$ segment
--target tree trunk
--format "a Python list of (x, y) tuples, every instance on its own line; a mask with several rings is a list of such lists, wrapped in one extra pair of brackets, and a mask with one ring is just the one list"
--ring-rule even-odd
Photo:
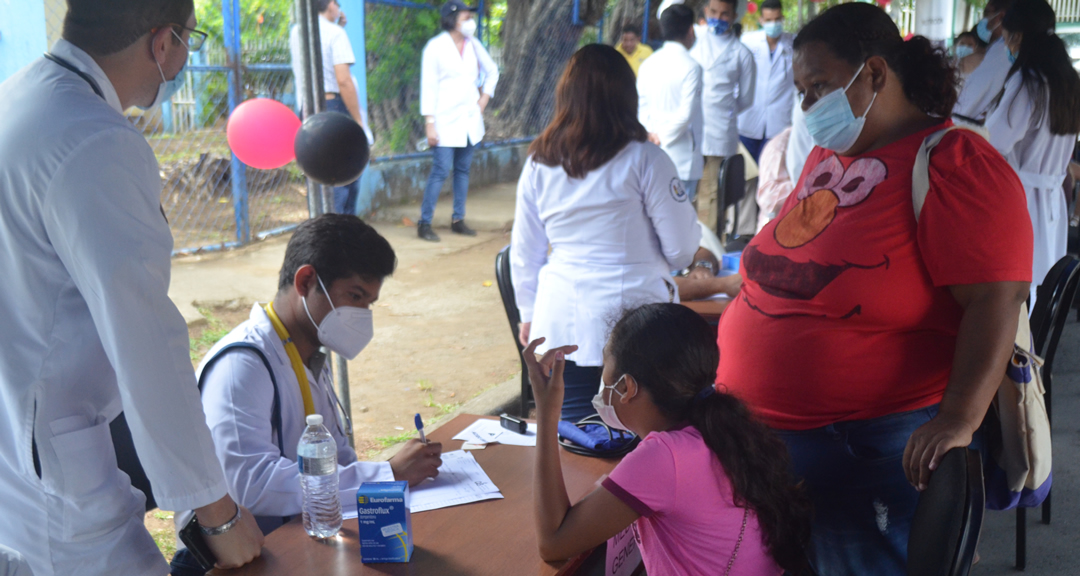
[[(604, 38), (608, 39), (608, 43), (614, 44), (618, 42), (621, 35), (622, 28), (626, 25), (634, 25), (640, 32), (643, 28), (643, 17), (645, 0), (618, 0), (609, 17), (605, 22)], [(663, 0), (649, 0), (650, 21), (649, 40), (660, 40), (661, 36), (658, 9)], [(706, 0), (685, 0), (684, 4), (691, 8), (697, 14), (701, 7), (705, 4)]]
[(579, 15), (582, 25), (573, 25), (573, 0), (508, 0), (502, 33), (504, 41), (501, 76), (488, 121), (489, 140), (538, 135), (550, 121), (554, 110), (555, 90), (566, 63), (578, 47), (584, 25), (592, 25), (600, 18), (605, 4), (604, 0), (580, 0)]

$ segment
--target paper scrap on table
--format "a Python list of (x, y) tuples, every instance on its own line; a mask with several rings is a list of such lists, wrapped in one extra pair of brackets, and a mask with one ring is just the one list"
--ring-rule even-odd
[(487, 444), (472, 443), (466, 442), (462, 444), (461, 449), (466, 451), (473, 450), (482, 450), (486, 448)]
[[(491, 499), (502, 499), (503, 495), (476, 461), (471, 453), (459, 450), (442, 454), (442, 464), (439, 468), (439, 474), (436, 478), (427, 480), (416, 486), (410, 487), (409, 509), (413, 513), (466, 504)], [(358, 517), (354, 499), (352, 506), (343, 509), (343, 518), (350, 519)]]
[(527, 430), (525, 434), (520, 434), (503, 428), (498, 420), (482, 419), (477, 420), (452, 438), (456, 440), (462, 440), (469, 443), (478, 444), (498, 443), (507, 445), (536, 447), (536, 423), (527, 423)]

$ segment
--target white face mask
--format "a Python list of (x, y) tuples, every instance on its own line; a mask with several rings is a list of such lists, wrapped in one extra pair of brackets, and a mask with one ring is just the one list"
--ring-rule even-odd
[(614, 394), (618, 394), (620, 398), (624, 397), (624, 394), (615, 389), (622, 381), (626, 377), (625, 373), (614, 385), (606, 387), (601, 377), (599, 392), (592, 398), (592, 405), (599, 415), (604, 423), (610, 427), (621, 430), (627, 430), (626, 426), (620, 421), (614, 408), (613, 404), (604, 402), (604, 389), (611, 389)]
[(468, 37), (472, 37), (475, 35), (477, 28), (477, 23), (475, 19), (470, 19), (465, 21), (460, 24), (460, 31), (464, 36)]
[(354, 359), (370, 342), (373, 337), (373, 320), (372, 313), (369, 309), (347, 306), (338, 308), (334, 306), (327, 290), (321, 279), (317, 276), (318, 281), (332, 307), (332, 311), (326, 315), (320, 324), (316, 324), (311, 315), (306, 302), (306, 297), (301, 298), (309, 318), (318, 330), (318, 337), (322, 345), (350, 360)]

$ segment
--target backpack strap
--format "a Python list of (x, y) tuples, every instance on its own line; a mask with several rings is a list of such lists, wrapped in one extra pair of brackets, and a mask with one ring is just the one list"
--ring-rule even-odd
[(965, 130), (987, 138), (986, 130), (964, 125), (955, 125), (933, 133), (924, 139), (916, 155), (912, 175), (912, 197), (914, 214), (917, 223), (919, 219), (929, 191), (929, 159), (931, 151), (939, 144), (946, 134), (954, 130)]
[(281, 407), (278, 386), (272, 367), (262, 350), (253, 344), (245, 342), (236, 342), (223, 347), (205, 363), (199, 377), (198, 386), (201, 395), (203, 389), (205, 376), (215, 363), (231, 351), (246, 350), (254, 352), (267, 369), (273, 388), (273, 398), (271, 418), (271, 426), (275, 434), (281, 457), (285, 458), (283, 438)]

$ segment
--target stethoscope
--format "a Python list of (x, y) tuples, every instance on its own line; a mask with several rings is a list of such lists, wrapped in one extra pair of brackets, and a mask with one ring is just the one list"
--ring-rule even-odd
[(43, 57), (76, 74), (88, 83), (96, 94), (103, 99), (106, 99), (105, 95), (96, 81), (91, 76), (77, 68), (69, 62), (50, 53), (45, 53)]
[[(332, 405), (335, 406), (335, 414), (339, 430), (350, 437), (353, 435), (353, 426), (351, 418), (340, 401), (336, 393), (333, 389), (333, 384), (326, 385), (325, 392)], [(324, 367), (324, 370), (328, 371), (330, 367)], [(327, 379), (326, 382), (332, 382), (332, 379)]]

